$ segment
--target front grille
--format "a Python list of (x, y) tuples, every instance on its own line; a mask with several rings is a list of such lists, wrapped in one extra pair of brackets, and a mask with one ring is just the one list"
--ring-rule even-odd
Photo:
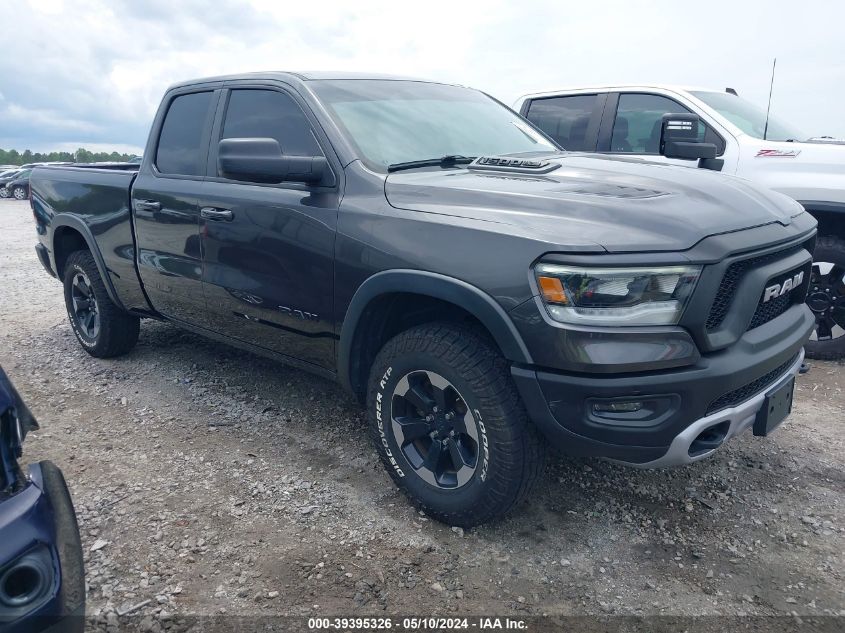
[[(793, 305), (800, 302), (804, 299), (803, 295), (799, 297), (797, 293), (806, 286), (802, 284), (794, 288), (784, 295), (763, 303), (765, 292), (761, 296), (760, 301), (747, 330), (753, 329), (767, 323), (785, 312)], [(810, 273), (810, 265), (808, 264), (802, 268), (791, 271), (786, 275), (791, 277), (803, 270), (806, 280)]]
[(784, 313), (794, 303), (792, 292), (771, 300), (766, 303), (760, 303), (749, 325), (748, 330), (753, 329), (770, 321)]
[[(734, 262), (728, 267), (722, 279), (714, 301), (711, 306), (705, 325), (707, 331), (711, 332), (718, 329), (722, 324), (729, 311), (739, 284), (746, 272), (754, 268), (765, 265), (773, 261), (787, 257), (798, 249), (791, 249), (772, 253)], [(763, 320), (756, 325), (749, 326), (750, 329), (767, 321)], [(758, 313), (763, 306), (758, 308)], [(766, 320), (771, 320), (773, 316)], [(760, 319), (764, 318), (761, 314)]]
[(786, 372), (797, 359), (798, 354), (778, 367), (757, 379), (737, 389), (723, 395), (712, 402), (706, 412), (706, 416), (718, 411), (735, 406), (748, 399), (772, 384)]

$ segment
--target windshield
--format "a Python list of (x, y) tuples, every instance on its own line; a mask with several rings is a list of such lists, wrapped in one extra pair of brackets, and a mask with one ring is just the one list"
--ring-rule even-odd
[(499, 103), (480, 92), (462, 87), (413, 81), (380, 80), (334, 80), (313, 82), (314, 92), (338, 125), (352, 141), (365, 161), (381, 168), (400, 163), (454, 155), (470, 157), (494, 155), (557, 151), (557, 147), (528, 123)]
[(746, 134), (759, 139), (763, 139), (765, 130), (766, 140), (778, 141), (805, 140), (807, 136), (795, 128), (779, 120), (773, 116), (769, 116), (768, 127), (766, 131), (766, 112), (752, 103), (728, 93), (701, 91), (694, 91), (692, 94), (711, 107)]

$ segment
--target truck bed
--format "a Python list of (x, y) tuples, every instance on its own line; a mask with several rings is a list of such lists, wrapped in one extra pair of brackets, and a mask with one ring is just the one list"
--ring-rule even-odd
[(81, 235), (92, 248), (94, 240), (98, 247), (110, 282), (120, 303), (127, 309), (149, 310), (135, 267), (135, 248), (130, 207), (130, 190), (139, 166), (124, 164), (104, 164), (93, 166), (48, 166), (35, 168), (30, 178), (31, 202), (42, 244), (54, 246), (55, 253), (48, 247), (51, 266), (61, 277), (64, 261), (70, 250), (76, 250)]

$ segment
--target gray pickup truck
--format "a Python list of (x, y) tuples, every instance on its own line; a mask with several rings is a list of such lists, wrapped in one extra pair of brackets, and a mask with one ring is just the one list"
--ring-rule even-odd
[[(367, 407), (376, 448), (395, 482), (427, 513), (452, 525), (473, 526), (502, 516), (524, 497), (541, 474), (547, 446), (649, 468), (685, 464), (703, 459), (740, 431), (766, 436), (789, 414), (794, 380), (815, 321), (805, 302), (817, 221), (789, 198), (722, 174), (614, 157), (566, 152), (521, 116), (481, 92), (458, 86), (396, 78), (341, 74), (264, 73), (189, 81), (166, 92), (140, 165), (35, 168), (30, 182), (40, 261), (62, 283), (70, 322), (81, 345), (95, 357), (126, 354), (138, 339), (140, 318), (160, 319), (338, 381)], [(665, 120), (660, 151), (711, 160), (715, 148), (696, 144), (695, 121)]]

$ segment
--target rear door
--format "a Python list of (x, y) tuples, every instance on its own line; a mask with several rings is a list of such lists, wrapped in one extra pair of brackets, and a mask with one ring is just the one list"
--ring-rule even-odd
[[(334, 293), (334, 245), (340, 196), (339, 177), (342, 173), (329, 145), (307, 107), (295, 93), (276, 85), (246, 84), (230, 84), (222, 98), (215, 125), (208, 165), (208, 178), (202, 186), (199, 205), (203, 262), (203, 282), (213, 329), (228, 336), (329, 369), (334, 369), (333, 297)], [(218, 175), (216, 147), (223, 138), (272, 138), (278, 141), (284, 155), (327, 156), (333, 169), (332, 184), (317, 186), (289, 182), (268, 184), (229, 180)]]
[(606, 94), (594, 93), (536, 98), (525, 101), (521, 109), (523, 115), (568, 151), (596, 152), (597, 140)]
[(165, 316), (194, 325), (208, 326), (208, 319), (202, 285), (202, 267), (198, 199), (205, 176), (211, 127), (220, 91), (210, 86), (170, 94), (164, 116), (154, 124), (152, 135), (157, 141), (147, 150), (152, 160), (146, 161), (134, 183), (131, 197), (134, 213), (139, 274), (153, 306)]

